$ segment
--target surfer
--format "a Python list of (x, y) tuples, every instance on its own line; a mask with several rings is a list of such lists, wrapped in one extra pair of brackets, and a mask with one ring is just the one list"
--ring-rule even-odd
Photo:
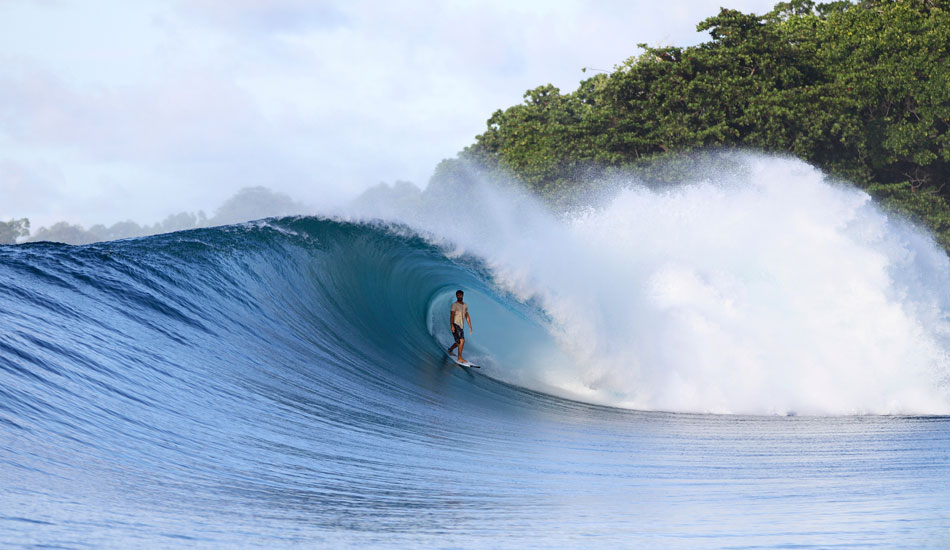
[(458, 346), (458, 362), (466, 361), (462, 358), (462, 353), (465, 341), (464, 334), (464, 322), (468, 322), (470, 334), (473, 333), (470, 317), (468, 311), (468, 306), (463, 301), (464, 292), (460, 289), (456, 293), (457, 301), (451, 305), (450, 314), (450, 324), (455, 342), (447, 351), (451, 355), (454, 349)]

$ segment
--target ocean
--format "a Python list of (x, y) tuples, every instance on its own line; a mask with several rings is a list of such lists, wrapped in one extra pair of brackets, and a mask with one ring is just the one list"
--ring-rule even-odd
[[(866, 195), (792, 160), (756, 159), (743, 176), (725, 183), (700, 181), (665, 190), (628, 186), (588, 210), (559, 215), (513, 190), (479, 186), (458, 192), (445, 208), (410, 208), (291, 217), (81, 246), (42, 243), (0, 247), (0, 546), (32, 548), (238, 547), (425, 548), (949, 548), (950, 538), (950, 271), (946, 254), (921, 230), (874, 205)], [(483, 368), (464, 370), (447, 358), (449, 304), (462, 288), (474, 323), (464, 354)]]

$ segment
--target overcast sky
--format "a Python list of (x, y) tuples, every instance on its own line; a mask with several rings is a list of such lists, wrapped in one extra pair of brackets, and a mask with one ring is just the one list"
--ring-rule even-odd
[(346, 200), (379, 181), (410, 180), (424, 187), (436, 163), (471, 143), (493, 111), (521, 102), (524, 91), (549, 82), (571, 92), (583, 77), (582, 66), (608, 70), (638, 52), (636, 44), (692, 45), (708, 38), (694, 30), (699, 21), (717, 13), (720, 5), (756, 13), (768, 11), (775, 2), (759, 0), (636, 0), (442, 1), (168, 0), (164, 1), (88, 0), (0, 0), (0, 219), (30, 217), (35, 228), (60, 220), (110, 224), (128, 217), (147, 224), (181, 210), (211, 210), (241, 187), (263, 185), (319, 206)]

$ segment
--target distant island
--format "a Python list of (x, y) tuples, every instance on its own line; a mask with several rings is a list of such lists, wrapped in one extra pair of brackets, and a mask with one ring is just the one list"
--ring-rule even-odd
[(685, 172), (697, 151), (747, 149), (794, 156), (861, 187), (883, 204), (928, 227), (945, 249), (950, 249), (950, 148), (950, 0), (869, 0), (820, 4), (807, 0), (778, 3), (771, 12), (759, 16), (726, 9), (700, 23), (697, 30), (710, 32), (711, 40), (694, 47), (641, 47), (644, 52), (617, 65), (611, 73), (596, 73), (566, 95), (550, 84), (526, 91), (524, 103), (494, 112), (473, 145), (438, 165), (433, 179), (458, 177), (469, 164), (506, 174), (555, 205), (569, 204), (598, 182), (617, 174), (633, 174), (646, 182), (674, 181), (678, 165)]
[(160, 222), (151, 225), (147, 224), (142, 225), (130, 220), (118, 222), (110, 226), (98, 224), (88, 228), (66, 222), (59, 222), (47, 227), (40, 227), (34, 234), (30, 234), (30, 221), (26, 218), (5, 221), (0, 220), (0, 244), (47, 241), (78, 245), (205, 227), (229, 224), (268, 217), (303, 213), (305, 207), (285, 194), (272, 191), (263, 186), (243, 188), (219, 206), (210, 218), (203, 211), (193, 212), (182, 212), (170, 215)]

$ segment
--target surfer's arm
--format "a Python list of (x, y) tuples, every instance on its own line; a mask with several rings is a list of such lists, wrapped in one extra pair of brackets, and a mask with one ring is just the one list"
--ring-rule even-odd
[(466, 312), (465, 317), (466, 321), (467, 321), (469, 326), (470, 334), (473, 333), (473, 330), (470, 317), (468, 313)]

